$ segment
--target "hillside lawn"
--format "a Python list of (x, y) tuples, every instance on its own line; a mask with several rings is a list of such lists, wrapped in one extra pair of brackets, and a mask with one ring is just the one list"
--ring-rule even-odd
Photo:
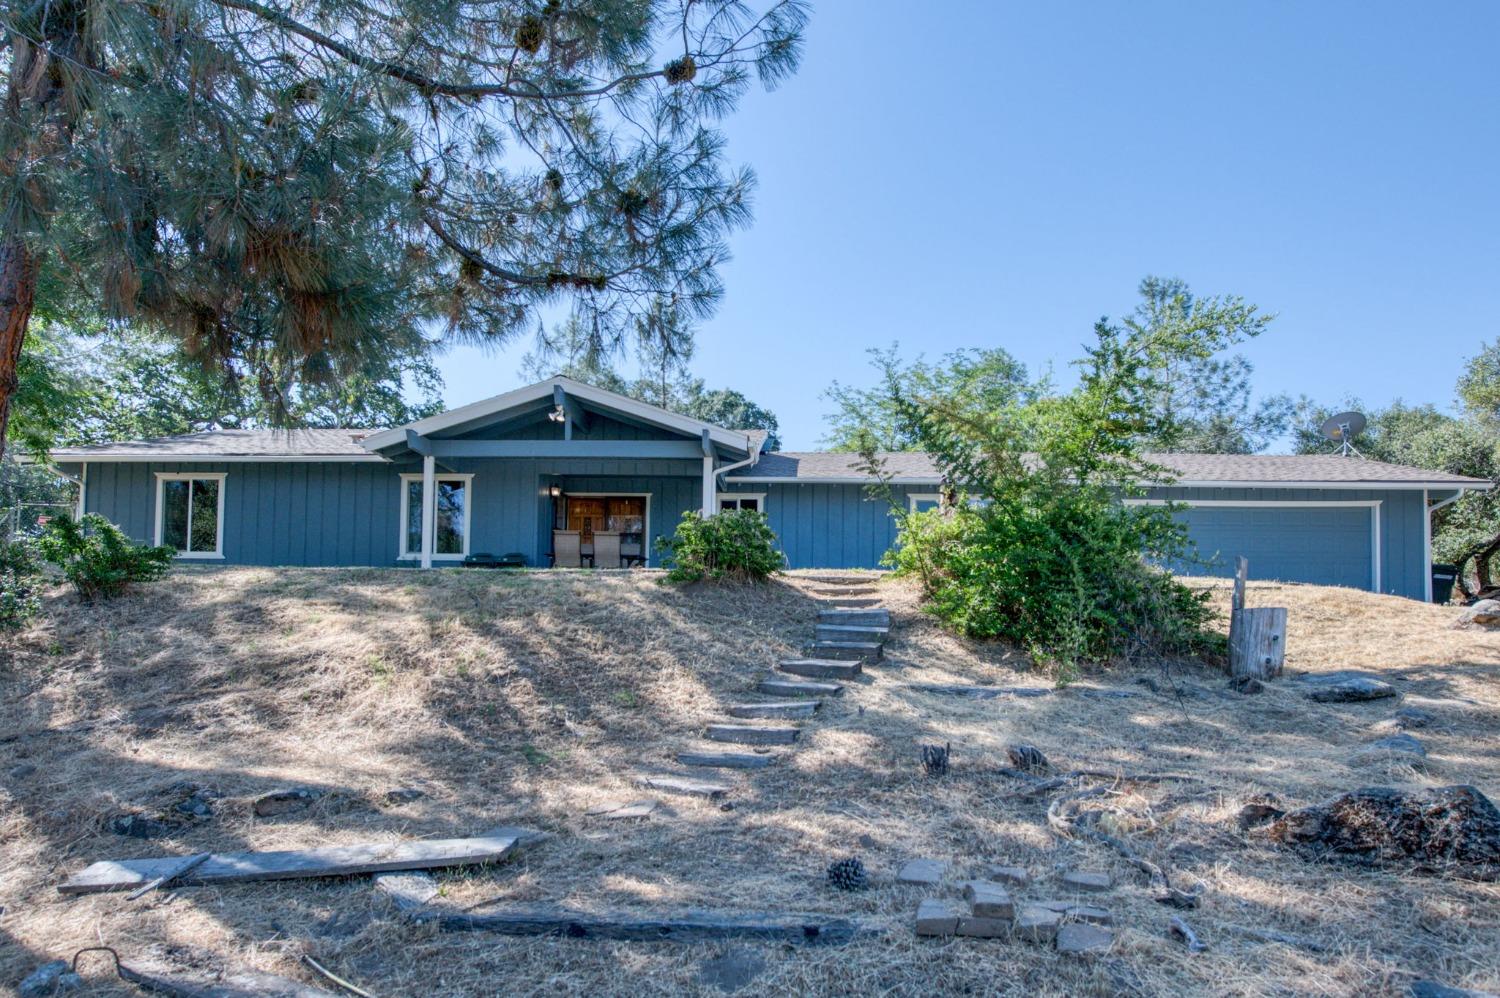
[[(1253, 697), (1229, 692), (1220, 671), (1199, 665), (1112, 669), (1049, 697), (977, 701), (911, 691), (910, 682), (1050, 686), (1012, 649), (953, 638), (922, 613), (907, 583), (880, 583), (894, 618), (888, 657), (813, 718), (776, 767), (726, 776), (733, 806), (673, 796), (642, 822), (586, 817), (591, 805), (648, 796), (631, 779), (694, 744), (720, 704), (763, 699), (749, 691), (769, 666), (809, 640), (816, 609), (807, 576), (794, 573), (763, 587), (664, 587), (655, 573), (184, 569), (119, 601), (86, 607), (61, 588), (49, 596), (43, 620), (4, 642), (0, 688), (0, 992), (42, 962), (106, 943), (131, 965), (167, 970), (257, 969), (320, 984), (298, 961), (304, 952), (377, 995), (716, 994), (699, 979), (703, 964), (728, 951), (765, 965), (745, 994), (1402, 994), (1417, 977), (1500, 991), (1500, 886), (1308, 860), (1243, 833), (1234, 819), (1246, 798), (1270, 791), (1296, 806), (1360, 786), (1471, 783), (1500, 798), (1500, 634), (1453, 629), (1458, 610), (1339, 589), (1251, 584), (1250, 605), (1290, 607), (1289, 672), (1369, 668), (1398, 684), (1404, 701), (1315, 705), (1284, 681)], [(794, 947), (740, 942), (692, 945), (442, 934), (404, 923), (364, 878), (183, 888), (129, 903), (121, 893), (65, 899), (56, 884), (96, 859), (474, 835), (499, 824), (532, 826), (552, 836), (506, 865), (439, 873), (443, 904), (478, 911), (541, 901), (593, 909), (830, 912), (888, 932), (847, 946)], [(915, 939), (910, 926), (922, 889), (894, 885), (894, 868), (915, 855), (952, 859), (955, 881), (998, 863), (1029, 867), (1028, 899), (1063, 898), (1055, 868), (1103, 868), (1114, 874), (1115, 889), (1089, 899), (1114, 911), (1118, 939), (1108, 957), (1079, 960), (1021, 941)], [(1044, 797), (1000, 773), (1010, 742), (1035, 743), (1058, 765), (1192, 775), (1199, 782), (1123, 787), (1111, 826), (1205, 899), (1185, 916), (1209, 948), (1194, 954), (1165, 933), (1169, 916), (1140, 875), (1108, 849), (1048, 832)], [(1426, 772), (1384, 760), (1352, 761), (1400, 705), (1431, 712)], [(108, 831), (112, 816), (169, 811), (187, 783), (219, 795), (213, 817), (151, 842)], [(313, 808), (270, 819), (252, 816), (253, 796), (292, 785), (327, 792)], [(874, 882), (864, 893), (837, 893), (823, 881), (826, 864), (851, 853), (863, 857)], [(939, 780), (922, 774), (919, 744), (952, 742), (953, 772)], [(95, 957), (83, 965), (93, 994), (133, 994)], [(1290, 933), (1329, 947), (1323, 954), (1249, 936), (1243, 926)], [(386, 802), (397, 787), (423, 791), (413, 803)], [(1125, 700), (1086, 696), (1098, 686), (1130, 691)]]

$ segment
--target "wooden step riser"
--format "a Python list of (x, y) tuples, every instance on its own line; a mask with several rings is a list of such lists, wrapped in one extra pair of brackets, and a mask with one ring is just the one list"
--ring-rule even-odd
[(641, 776), (638, 781), (642, 786), (668, 793), (717, 799), (726, 795), (730, 788), (722, 785), (691, 778), (666, 775)]
[(681, 765), (702, 768), (745, 769), (759, 769), (769, 767), (774, 762), (774, 756), (768, 754), (764, 755), (750, 754), (685, 752), (678, 754), (677, 759)]
[(861, 643), (818, 642), (807, 647), (807, 654), (818, 659), (848, 661), (870, 664), (879, 663), (883, 658), (882, 647), (878, 644), (871, 646)]
[(890, 623), (890, 611), (883, 609), (865, 610), (851, 609), (836, 609), (819, 611), (817, 622), (818, 626), (840, 626), (873, 627), (889, 629)]
[(752, 745), (786, 745), (795, 742), (800, 734), (800, 730), (796, 728), (778, 728), (732, 725), (709, 725), (705, 731), (705, 737), (713, 741)]
[(782, 679), (765, 679), (757, 687), (757, 692), (767, 696), (790, 697), (808, 697), (841, 696), (845, 688), (835, 683), (804, 682)]
[(873, 587), (846, 587), (842, 588), (817, 588), (812, 590), (814, 595), (825, 598), (831, 597), (836, 598), (861, 597), (875, 597), (879, 595), (877, 590)]
[(838, 575), (813, 575), (800, 577), (805, 581), (822, 586), (872, 586), (877, 580), (869, 576), (859, 575), (842, 576)]
[(832, 597), (820, 601), (826, 606), (838, 608), (868, 608), (878, 606), (880, 602), (880, 598), (870, 597)]
[(804, 718), (813, 716), (821, 706), (821, 701), (806, 702), (738, 704), (726, 707), (726, 712), (729, 716), (748, 719), (759, 718)]
[(861, 642), (884, 643), (888, 636), (888, 629), (874, 627), (820, 624), (815, 627), (815, 639), (820, 642), (844, 642), (848, 641)]
[(852, 679), (861, 673), (861, 663), (857, 661), (838, 661), (818, 659), (803, 659), (782, 662), (777, 665), (778, 670), (787, 674), (817, 679)]

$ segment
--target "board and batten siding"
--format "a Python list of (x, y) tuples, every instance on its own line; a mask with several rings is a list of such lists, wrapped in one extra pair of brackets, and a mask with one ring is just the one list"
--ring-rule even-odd
[[(1424, 536), (1426, 512), (1422, 490), (1187, 488), (1177, 487), (1152, 490), (1148, 495), (1152, 499), (1246, 503), (1246, 508), (1295, 516), (1298, 506), (1258, 505), (1277, 503), (1319, 503), (1380, 502), (1377, 508), (1380, 528), (1381, 592), (1423, 600), (1430, 566), (1425, 562)], [(1232, 575), (1235, 551), (1226, 549), (1234, 543), (1219, 536), (1220, 563), (1192, 569), (1199, 574)], [(1329, 545), (1350, 543), (1344, 532), (1330, 531)], [(1265, 578), (1251, 561), (1250, 578)], [(1204, 551), (1204, 557), (1216, 552)]]
[[(101, 513), (139, 542), (155, 541), (157, 473), (224, 473), (223, 563), (229, 565), (384, 566), (412, 564), (399, 558), (401, 475), (420, 473), (419, 463), (300, 462), (90, 462), (85, 512)], [(701, 507), (701, 463), (675, 460), (473, 459), (445, 461), (439, 473), (472, 474), (469, 551), (496, 554), (520, 552), (532, 566), (545, 566), (550, 552), (551, 500), (548, 489), (554, 482), (570, 492), (651, 493), (651, 564), (656, 564), (655, 539), (672, 533), (684, 510)]]
[[(723, 494), (764, 494), (767, 519), (786, 557), (789, 568), (867, 569), (880, 567), (881, 560), (896, 541), (897, 525), (886, 501), (869, 498), (865, 486), (850, 484), (733, 484)], [(895, 501), (906, 504), (908, 495), (935, 492), (935, 487), (897, 487), (893, 489)]]

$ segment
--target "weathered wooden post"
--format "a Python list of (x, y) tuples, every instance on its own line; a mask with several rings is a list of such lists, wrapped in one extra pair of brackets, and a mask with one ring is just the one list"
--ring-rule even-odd
[(1245, 589), (1248, 578), (1248, 560), (1241, 555), (1237, 560), (1230, 619), (1229, 650), (1229, 671), (1232, 678), (1247, 677), (1270, 679), (1280, 676), (1284, 667), (1287, 608), (1266, 608), (1246, 609), (1245, 604)]

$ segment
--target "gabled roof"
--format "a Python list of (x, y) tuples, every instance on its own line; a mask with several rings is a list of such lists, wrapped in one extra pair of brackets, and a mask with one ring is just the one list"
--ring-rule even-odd
[(707, 430), (712, 443), (750, 455), (756, 444), (747, 431), (726, 429), (704, 421), (681, 415), (636, 399), (561, 376), (555, 377), (447, 411), (425, 419), (370, 435), (362, 443), (367, 450), (374, 451), (404, 444), (409, 430), (423, 436), (501, 416), (508, 411), (521, 409), (552, 398), (557, 387), (567, 395), (607, 411), (613, 411), (643, 422), (696, 438)]
[(336, 429), (223, 429), (168, 437), (54, 449), (49, 456), (53, 462), (210, 460), (231, 461), (274, 460), (382, 461), (380, 457), (369, 452), (360, 442), (373, 431), (364, 429), (340, 428)]
[[(1174, 486), (1230, 487), (1453, 488), (1489, 488), (1490, 481), (1340, 455), (1145, 454), (1148, 460), (1175, 472)], [(863, 484), (874, 480), (861, 468), (862, 460), (858, 454), (845, 452), (773, 452), (762, 455), (755, 464), (729, 476), (730, 481), (748, 483), (773, 483), (778, 482)], [(895, 484), (939, 484), (943, 477), (928, 454), (919, 452), (881, 452), (885, 472)]]

